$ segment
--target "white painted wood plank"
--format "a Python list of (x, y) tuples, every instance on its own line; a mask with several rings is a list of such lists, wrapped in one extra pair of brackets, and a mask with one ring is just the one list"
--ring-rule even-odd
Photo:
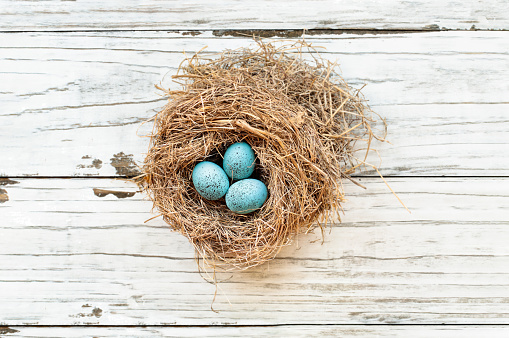
[(181, 235), (171, 232), (160, 219), (149, 221), (151, 204), (138, 192), (131, 197), (119, 198), (112, 194), (101, 197), (95, 196), (93, 188), (135, 193), (136, 185), (117, 180), (101, 179), (19, 179), (18, 183), (3, 181), (3, 188), (10, 199), (0, 205), (0, 325), (246, 325), (305, 324), (509, 324), (509, 248), (507, 244), (509, 229), (508, 178), (393, 178), (389, 182), (413, 213), (404, 210), (379, 179), (363, 179), (367, 192), (351, 184), (346, 186), (349, 202), (345, 203), (344, 223), (333, 225), (321, 246), (319, 231), (299, 237), (298, 244), (285, 248), (276, 259), (268, 264), (243, 272), (218, 274), (222, 282), (214, 307), (219, 313), (210, 311), (215, 286), (205, 283), (197, 272), (193, 249)]
[(141, 2), (133, 0), (70, 2), (55, 1), (27, 2), (8, 0), (1, 0), (0, 5), (0, 29), (6, 31), (76, 30), (193, 29), (301, 29), (305, 28), (374, 29), (428, 29), (432, 28), (469, 29), (473, 26), (482, 29), (509, 29), (509, 6), (506, 0), (464, 0), (459, 5), (456, 1), (423, 0), (404, 2), (393, 0), (380, 1), (372, 0), (351, 1), (343, 0), (264, 0), (255, 1), (213, 0), (164, 1), (148, 0)]
[[(142, 162), (149, 141), (136, 135), (140, 122), (154, 114), (165, 102), (153, 87), (162, 80), (166, 87), (181, 60), (183, 49), (191, 53), (207, 46), (212, 51), (251, 45), (249, 39), (228, 37), (218, 38), (209, 33), (189, 37), (177, 33), (155, 32), (105, 32), (99, 33), (46, 33), (0, 34), (0, 141), (1, 149), (0, 176), (109, 176), (124, 172), (117, 170), (119, 159), (134, 173), (134, 162)], [(509, 90), (509, 32), (441, 32), (431, 33), (380, 35), (327, 35), (306, 37), (316, 45), (326, 47), (329, 59), (339, 61), (345, 79), (357, 88), (367, 85), (363, 91), (375, 111), (388, 118), (390, 144), (376, 145), (383, 157), (382, 172), (386, 175), (444, 175), (505, 176), (509, 174), (508, 94)], [(142, 134), (147, 133), (151, 126), (147, 125), (138, 131)], [(370, 159), (378, 164), (377, 156)]]
[(382, 326), (328, 325), (302, 325), (290, 326), (240, 327), (119, 327), (46, 327), (42, 328), (26, 327), (3, 328), (10, 337), (41, 338), (49, 337), (53, 338), (96, 337), (161, 337), (259, 337), (342, 337), (346, 338), (353, 337), (405, 338), (409, 337), (418, 338), (427, 338), (432, 337), (447, 338), (481, 337), (504, 338), (509, 334), (509, 326), (477, 326), (473, 325), (465, 326), (390, 326), (386, 325)]

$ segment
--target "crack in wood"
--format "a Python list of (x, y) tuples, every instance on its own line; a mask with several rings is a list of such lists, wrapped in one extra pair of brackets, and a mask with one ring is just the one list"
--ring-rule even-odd
[(8, 178), (0, 178), (0, 186), (6, 185), (10, 185), (19, 184), (19, 182), (17, 181), (12, 180)]
[(19, 330), (8, 328), (10, 327), (4, 326), (0, 326), (0, 335), (6, 334), (15, 333), (19, 332)]
[[(271, 38), (275, 37), (290, 38), (299, 38), (305, 35), (308, 36), (333, 35), (352, 34), (360, 35), (369, 34), (375, 35), (388, 34), (426, 33), (424, 32), (447, 30), (440, 28), (437, 24), (424, 26), (422, 29), (326, 29), (280, 29), (241, 29), (231, 30), (227, 29), (221, 30), (212, 30), (212, 34), (217, 37), (224, 37), (228, 36), (235, 37), (252, 37)], [(197, 33), (202, 34), (207, 31), (196, 31)], [(180, 33), (184, 36), (189, 34)]]
[(115, 196), (120, 199), (134, 196), (137, 192), (127, 192), (111, 190), (95, 188), (93, 188), (94, 194), (99, 197), (104, 197), (110, 194), (114, 195)]

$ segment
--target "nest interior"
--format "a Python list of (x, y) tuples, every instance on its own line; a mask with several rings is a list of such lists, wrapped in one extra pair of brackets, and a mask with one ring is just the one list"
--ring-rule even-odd
[[(350, 88), (340, 77), (335, 64), (321, 58), (315, 48), (303, 41), (287, 44), (268, 43), (257, 40), (257, 48), (233, 50), (211, 55), (200, 53), (185, 59), (174, 79), (182, 87), (178, 90), (165, 90), (169, 102), (153, 119), (154, 126), (149, 149), (143, 168), (144, 176), (141, 184), (166, 222), (175, 230), (188, 238), (201, 258), (215, 267), (242, 269), (260, 264), (272, 258), (300, 232), (326, 223), (328, 217), (339, 210), (344, 197), (341, 181), (363, 166), (373, 138), (372, 126), (378, 120), (357, 91)], [(221, 164), (221, 156), (229, 145), (245, 140), (253, 149), (257, 157), (255, 176), (266, 184), (270, 195), (262, 208), (251, 214), (239, 215), (228, 210), (223, 199), (214, 202), (204, 199), (194, 189), (191, 178), (192, 170), (198, 162), (206, 160)], [(360, 150), (361, 156), (355, 154)]]

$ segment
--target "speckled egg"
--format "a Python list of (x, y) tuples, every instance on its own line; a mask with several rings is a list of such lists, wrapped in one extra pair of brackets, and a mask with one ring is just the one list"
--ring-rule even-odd
[(268, 190), (264, 183), (256, 179), (244, 179), (232, 184), (227, 193), (225, 198), (227, 206), (230, 210), (238, 214), (248, 214), (260, 208), (266, 200), (268, 195)]
[(192, 179), (194, 186), (200, 195), (206, 199), (211, 200), (215, 200), (219, 199), (225, 195), (229, 188), (229, 180), (227, 176), (220, 166), (212, 162), (205, 161), (197, 164), (194, 168), (192, 174)]
[(240, 143), (235, 143), (228, 147), (224, 155), (223, 162), (223, 168), (227, 175), (231, 178), (235, 180), (241, 180), (247, 178), (253, 174), (255, 167), (255, 161), (256, 157), (254, 152), (250, 145), (245, 142), (238, 142)]

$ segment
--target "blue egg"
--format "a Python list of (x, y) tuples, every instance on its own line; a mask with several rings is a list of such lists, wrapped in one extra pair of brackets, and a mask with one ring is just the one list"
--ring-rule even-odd
[(205, 161), (197, 164), (193, 170), (192, 175), (192, 179), (194, 186), (200, 195), (206, 199), (211, 200), (215, 200), (219, 199), (225, 195), (229, 188), (229, 180), (227, 176), (220, 166), (211, 162)]
[(268, 190), (264, 183), (256, 179), (244, 179), (232, 184), (225, 197), (227, 207), (232, 211), (238, 214), (246, 214), (254, 211), (262, 206), (266, 200), (268, 195)]
[(235, 180), (239, 180), (247, 178), (253, 174), (255, 167), (255, 154), (253, 150), (250, 145), (245, 142), (239, 142), (232, 145), (227, 149), (224, 155), (223, 162), (223, 168), (227, 175), (231, 178)]

